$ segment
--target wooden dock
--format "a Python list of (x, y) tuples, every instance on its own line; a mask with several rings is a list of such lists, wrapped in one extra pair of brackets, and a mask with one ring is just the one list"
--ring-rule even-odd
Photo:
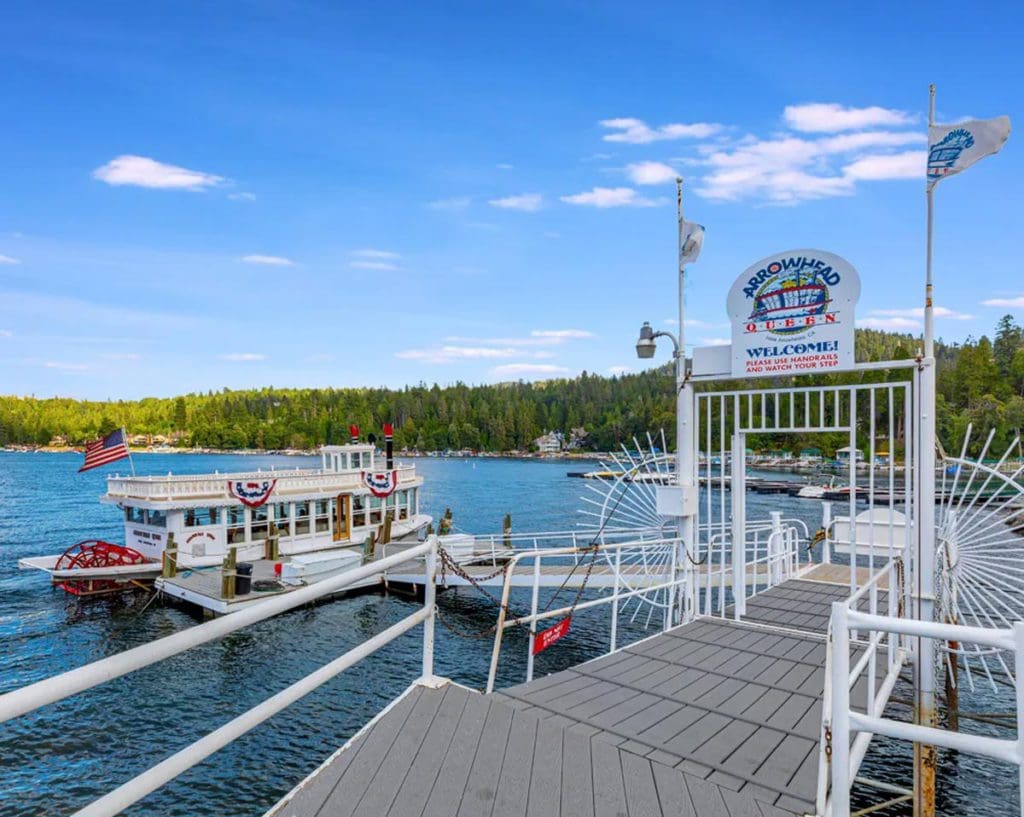
[[(268, 817), (475, 817), (480, 814), (495, 817), (591, 817), (619, 815), (642, 817), (787, 817), (815, 812), (825, 661), (825, 631), (831, 603), (848, 597), (848, 585), (828, 581), (830, 566), (825, 571), (791, 580), (749, 599), (746, 619), (702, 618), (565, 671), (486, 696), (442, 679), (415, 685), (268, 812)], [(851, 692), (854, 703), (863, 705), (867, 687), (863, 682)]]

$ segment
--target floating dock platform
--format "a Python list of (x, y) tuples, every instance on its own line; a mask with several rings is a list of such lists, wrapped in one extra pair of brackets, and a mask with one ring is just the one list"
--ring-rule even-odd
[[(744, 619), (703, 617), (570, 669), (486, 696), (440, 678), (414, 685), (267, 813), (267, 817), (493, 816), (594, 817), (601, 815), (716, 817), (791, 817), (815, 812), (826, 656), (825, 636), (831, 604), (849, 597), (848, 568), (820, 566), (749, 599)], [(862, 680), (851, 692), (854, 704), (865, 703), (868, 684)]]

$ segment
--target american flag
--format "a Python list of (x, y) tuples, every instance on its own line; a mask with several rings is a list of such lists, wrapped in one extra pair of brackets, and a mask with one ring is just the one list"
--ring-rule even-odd
[(111, 463), (130, 456), (125, 432), (123, 428), (115, 431), (102, 438), (86, 444), (85, 459), (79, 473), (104, 465)]

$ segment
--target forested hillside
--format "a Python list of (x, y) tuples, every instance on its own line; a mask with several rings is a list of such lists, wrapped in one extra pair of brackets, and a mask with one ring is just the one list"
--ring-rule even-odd
[[(77, 444), (123, 424), (133, 434), (182, 434), (181, 444), (217, 448), (302, 448), (346, 441), (348, 423), (358, 423), (365, 431), (378, 430), (386, 420), (395, 422), (397, 447), (427, 450), (471, 448), (490, 451), (525, 450), (544, 431), (585, 428), (588, 447), (604, 451), (650, 430), (663, 429), (674, 444), (674, 391), (670, 366), (655, 370), (612, 378), (585, 373), (574, 379), (478, 386), (413, 386), (402, 389), (256, 389), (112, 402), (0, 397), (0, 443), (44, 444), (58, 434)], [(939, 432), (947, 448), (961, 439), (968, 422), (980, 430), (998, 429), (993, 450), (1001, 450), (1024, 425), (1024, 330), (1008, 315), (998, 323), (993, 340), (985, 336), (959, 345), (939, 345)], [(857, 360), (910, 359), (920, 344), (913, 336), (866, 330), (857, 330)], [(867, 380), (900, 379), (903, 373), (871, 372), (817, 377), (822, 384)], [(804, 442), (798, 438), (779, 442), (794, 446)], [(823, 447), (821, 440), (806, 442)]]

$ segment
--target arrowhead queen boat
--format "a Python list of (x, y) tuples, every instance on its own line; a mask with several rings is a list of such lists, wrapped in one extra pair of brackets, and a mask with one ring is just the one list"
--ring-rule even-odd
[(355, 557), (371, 535), (380, 543), (388, 532), (390, 543), (414, 542), (433, 519), (419, 512), (421, 479), (414, 465), (393, 463), (390, 429), (386, 428), (386, 455), (382, 463), (374, 443), (360, 443), (354, 427), (352, 443), (320, 447), (321, 468), (162, 476), (110, 476), (101, 502), (119, 507), (124, 513), (124, 546), (98, 541), (81, 542), (59, 555), (22, 559), (19, 566), (44, 570), (66, 590), (80, 596), (120, 589), (128, 582), (159, 576), (166, 551), (174, 552), (178, 571), (223, 565), (232, 548), (239, 562), (268, 559), (268, 539), (277, 536), (277, 559), (289, 573), (314, 573), (329, 567), (331, 552), (346, 562)]

